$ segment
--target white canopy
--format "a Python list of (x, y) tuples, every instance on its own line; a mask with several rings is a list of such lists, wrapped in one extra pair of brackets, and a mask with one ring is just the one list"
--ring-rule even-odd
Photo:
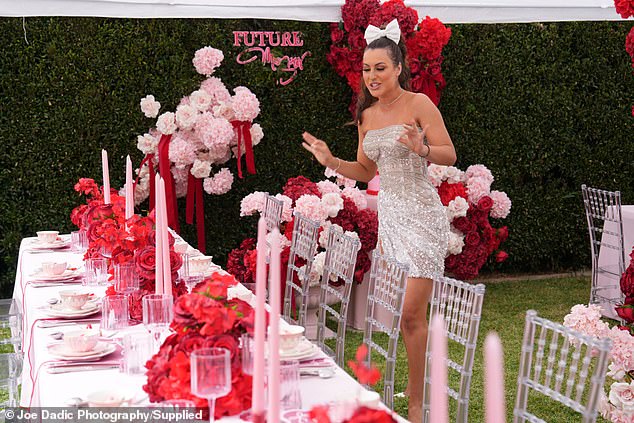
[[(82, 16), (144, 18), (255, 18), (331, 22), (335, 22), (341, 20), (340, 9), (345, 0), (0, 0), (0, 16), (24, 17), (43, 16)], [(622, 19), (615, 11), (613, 0), (406, 0), (405, 3), (418, 11), (420, 17), (429, 16), (440, 18), (444, 23), (480, 23), (618, 20)]]

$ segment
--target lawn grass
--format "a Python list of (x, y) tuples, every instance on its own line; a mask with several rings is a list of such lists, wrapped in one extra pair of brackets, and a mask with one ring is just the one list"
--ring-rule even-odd
[[(474, 363), (469, 412), (469, 422), (484, 422), (483, 363), (483, 343), (487, 333), (491, 331), (497, 332), (501, 338), (504, 350), (507, 420), (511, 421), (516, 392), (517, 378), (526, 311), (533, 308), (541, 316), (556, 322), (561, 322), (572, 306), (579, 303), (588, 303), (590, 288), (590, 277), (569, 277), (549, 279), (497, 282), (487, 283), (479, 335)], [(580, 416), (556, 402), (529, 396), (529, 409), (548, 422), (571, 422), (580, 421)], [(395, 378), (395, 392), (404, 391), (407, 381), (407, 363), (405, 349), (400, 339)], [(348, 329), (346, 337), (346, 361), (353, 359), (356, 348), (362, 341), (363, 332)], [(403, 417), (407, 417), (407, 400), (395, 398), (394, 406), (397, 413)], [(449, 383), (455, 387), (459, 381), (450, 374)], [(455, 418), (455, 410), (452, 406), (450, 418)], [(382, 385), (377, 385), (376, 390), (382, 393)], [(381, 369), (381, 362), (373, 359)]]

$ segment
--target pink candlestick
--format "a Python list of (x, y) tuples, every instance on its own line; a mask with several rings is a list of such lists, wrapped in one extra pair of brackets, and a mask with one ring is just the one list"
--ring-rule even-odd
[(164, 181), (161, 177), (160, 187), (161, 193), (161, 200), (160, 204), (161, 210), (161, 230), (163, 275), (163, 292), (167, 295), (172, 295), (172, 280), (171, 269), (170, 252), (168, 228), (167, 218), (165, 184)]
[(266, 256), (266, 238), (267, 230), (264, 218), (260, 218), (258, 224), (256, 282), (256, 298), (254, 332), (254, 352), (252, 388), (252, 416), (263, 416), (265, 411), (264, 396), (265, 351), (266, 325), (265, 298), (267, 273)]
[[(160, 207), (155, 206), (154, 210), (155, 214), (155, 243), (156, 241), (155, 250), (155, 294), (163, 294), (164, 290), (163, 279), (163, 266), (162, 262), (163, 258), (162, 250), (161, 223), (161, 216)], [(160, 197), (161, 193), (159, 188), (161, 179), (159, 174), (156, 174), (155, 180), (156, 194), (155, 203), (156, 205), (160, 204)]]
[(106, 204), (111, 204), (110, 189), (109, 172), (107, 151), (102, 148), (102, 160), (103, 180), (104, 202)]
[(276, 227), (272, 232), (270, 264), (269, 302), (270, 306), (269, 331), (269, 367), (268, 390), (268, 423), (280, 423), (280, 377), (279, 370), (280, 366), (279, 345), (279, 335), (280, 313), (281, 300), (280, 295), (280, 276), (281, 272), (280, 265), (280, 254), (279, 231)]
[(443, 318), (437, 315), (433, 319), (430, 326), (431, 332), (431, 368), (430, 375), (431, 379), (430, 414), (430, 421), (436, 423), (448, 423), (448, 418), (447, 373), (447, 341)]
[(484, 349), (485, 381), (485, 419), (486, 423), (505, 423), (506, 419), (504, 382), (503, 357), (502, 345), (499, 337), (494, 331), (487, 335), (485, 342)]
[(125, 207), (126, 215), (126, 220), (130, 219), (133, 216), (134, 212), (133, 184), (132, 177), (132, 164), (129, 154), (126, 159), (126, 180), (125, 189), (126, 209)]

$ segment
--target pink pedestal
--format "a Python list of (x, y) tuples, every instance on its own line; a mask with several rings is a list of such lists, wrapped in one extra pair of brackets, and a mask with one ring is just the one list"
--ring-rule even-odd
[[(622, 208), (623, 240), (625, 255), (625, 268), (628, 267), (630, 260), (629, 256), (634, 245), (634, 205), (624, 205)], [(600, 291), (600, 295), (611, 298), (619, 298), (621, 294), (619, 280), (610, 275), (603, 274), (599, 274), (597, 284), (600, 287), (610, 287)], [(618, 263), (618, 254), (616, 250), (609, 248), (601, 248), (599, 256), (599, 266), (613, 265)], [(606, 303), (602, 304), (603, 316), (614, 319), (618, 318), (613, 304)], [(604, 231), (616, 231), (616, 225), (611, 222), (606, 222), (604, 226)], [(607, 241), (611, 243), (616, 243), (612, 240)], [(604, 233), (605, 237), (611, 236)]]

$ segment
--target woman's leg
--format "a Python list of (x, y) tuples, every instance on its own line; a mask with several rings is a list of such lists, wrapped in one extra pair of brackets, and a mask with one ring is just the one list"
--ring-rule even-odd
[(428, 324), (427, 319), (427, 309), (433, 286), (432, 279), (416, 278), (408, 278), (403, 308), (401, 327), (402, 337), (406, 348), (409, 368), (407, 391), (409, 395), (408, 412), (408, 419), (413, 423), (422, 423), (422, 410), (425, 364), (425, 354), (427, 343)]

